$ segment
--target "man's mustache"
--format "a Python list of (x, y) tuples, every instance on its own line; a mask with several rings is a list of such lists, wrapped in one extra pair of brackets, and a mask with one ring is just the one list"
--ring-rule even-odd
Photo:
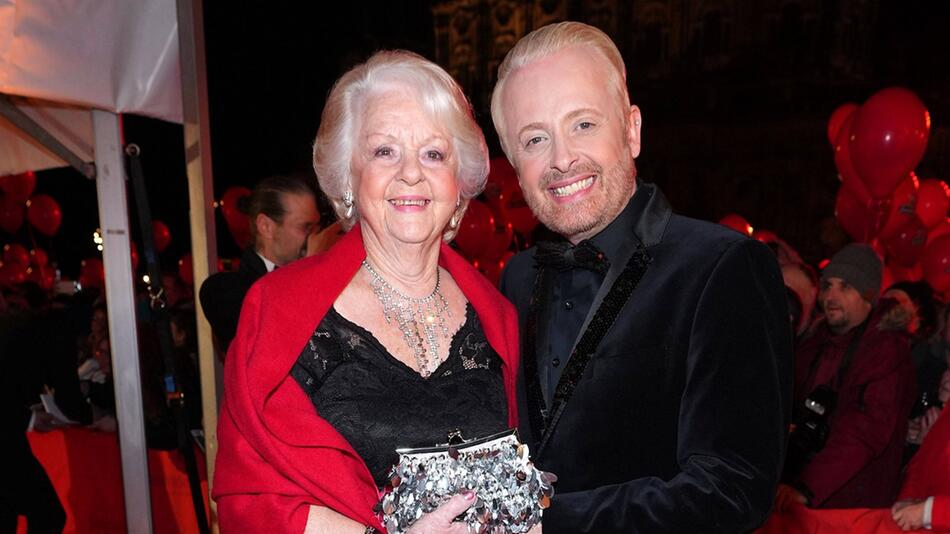
[(592, 162), (585, 162), (576, 165), (566, 172), (562, 172), (555, 169), (551, 169), (544, 174), (541, 181), (541, 188), (548, 189), (551, 185), (562, 181), (566, 178), (571, 178), (583, 174), (593, 174), (602, 175), (602, 167)]

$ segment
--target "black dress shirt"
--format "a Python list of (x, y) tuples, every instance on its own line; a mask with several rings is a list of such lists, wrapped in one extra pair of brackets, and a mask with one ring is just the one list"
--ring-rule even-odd
[[(548, 328), (546, 334), (538, 337), (548, 342), (538, 348), (538, 371), (543, 390), (545, 404), (549, 406), (564, 367), (571, 354), (595, 297), (605, 278), (604, 274), (581, 268), (576, 268), (558, 273), (551, 295), (541, 307), (541, 328)], [(606, 228), (588, 240), (604, 254), (608, 262), (617, 257), (637, 219), (638, 211), (632, 199), (618, 216)]]

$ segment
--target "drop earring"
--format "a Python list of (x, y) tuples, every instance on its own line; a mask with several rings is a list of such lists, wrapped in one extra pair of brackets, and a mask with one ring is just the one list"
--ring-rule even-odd
[(348, 190), (343, 194), (342, 200), (345, 207), (344, 217), (347, 219), (351, 219), (353, 216), (354, 206), (353, 195), (352, 191)]
[(459, 222), (458, 217), (458, 211), (460, 207), (460, 199), (458, 199), (456, 205), (455, 210), (452, 215), (449, 222), (449, 228), (452, 230), (456, 230), (458, 226)]

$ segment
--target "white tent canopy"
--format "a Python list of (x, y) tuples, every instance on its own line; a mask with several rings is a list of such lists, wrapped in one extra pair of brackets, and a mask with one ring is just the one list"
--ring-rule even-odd
[[(119, 114), (127, 112), (184, 124), (191, 211), (190, 217), (196, 285), (208, 276), (208, 265), (215, 262), (211, 177), (201, 10), (201, 0), (0, 0), (0, 176), (69, 165), (96, 179), (100, 219), (103, 232), (106, 285), (128, 532), (151, 532), (151, 525), (132, 275), (129, 265), (130, 249), (125, 171)], [(213, 470), (216, 417), (214, 359), (209, 327), (198, 309), (199, 343), (203, 392), (209, 471)]]
[[(0, 93), (28, 98), (17, 102), (30, 116), (80, 156), (91, 162), (93, 139), (88, 109), (106, 110), (115, 113), (133, 113), (182, 123), (182, 101), (176, 4), (170, 0), (0, 0)], [(61, 166), (66, 163), (28, 141), (6, 120), (0, 123), (0, 175)]]

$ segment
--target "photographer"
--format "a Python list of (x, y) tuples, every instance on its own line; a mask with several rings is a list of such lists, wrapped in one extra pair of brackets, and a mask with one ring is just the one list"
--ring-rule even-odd
[(882, 264), (875, 252), (865, 245), (850, 244), (837, 253), (822, 273), (819, 302), (826, 316), (812, 337), (803, 342), (796, 352), (796, 364), (794, 428), (791, 435), (784, 484), (778, 489), (777, 508), (795, 501), (819, 508), (886, 507), (894, 502), (900, 479), (901, 457), (908, 416), (915, 394), (915, 380), (907, 336), (898, 325), (881, 320), (894, 302), (887, 299), (876, 305), (881, 283)]

